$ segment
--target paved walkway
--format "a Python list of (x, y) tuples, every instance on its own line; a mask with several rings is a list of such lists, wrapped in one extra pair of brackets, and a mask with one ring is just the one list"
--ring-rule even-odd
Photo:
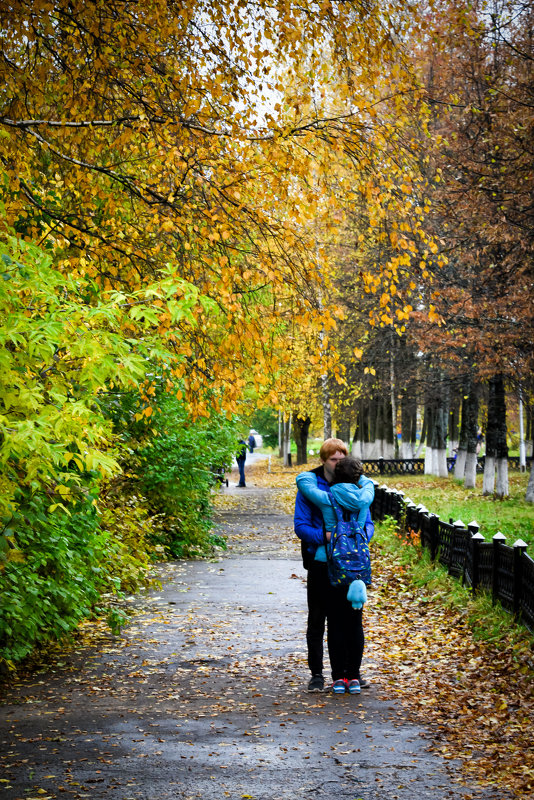
[[(229, 538), (229, 549), (214, 561), (172, 563), (161, 567), (162, 590), (134, 600), (138, 614), (120, 637), (106, 636), (94, 651), (80, 650), (64, 662), (9, 691), (0, 710), (0, 738), (3, 770), (0, 797), (10, 800), (37, 798), (106, 798), (110, 800), (138, 800), (250, 798), (257, 800), (344, 798), (348, 800), (454, 800), (498, 798), (487, 790), (480, 792), (455, 784), (456, 765), (428, 751), (428, 731), (407, 722), (396, 702), (381, 696), (376, 682), (359, 696), (308, 695), (305, 690), (308, 677), (305, 650), (305, 579), (292, 529), (292, 518), (281, 511), (279, 490), (254, 488), (236, 489), (231, 479), (229, 488), (222, 487), (219, 523)], [(381, 665), (365, 661), (366, 673), (372, 678)]]

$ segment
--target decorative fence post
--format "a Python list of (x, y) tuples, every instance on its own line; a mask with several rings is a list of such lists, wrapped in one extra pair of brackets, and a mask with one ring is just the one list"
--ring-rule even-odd
[(492, 581), (492, 602), (494, 605), (499, 595), (499, 577), (500, 555), (499, 549), (501, 545), (504, 545), (506, 541), (506, 537), (499, 530), (493, 537), (492, 541), (493, 543), (493, 558)]
[[(448, 568), (448, 574), (450, 575), (454, 574), (454, 558), (459, 549), (459, 544), (458, 544), (461, 534), (465, 535), (467, 533), (467, 529), (462, 520), (458, 520), (453, 523), (453, 530), (451, 538), (451, 543), (447, 568)], [(464, 555), (462, 567), (462, 579), (465, 569), (465, 555)]]
[(480, 544), (486, 541), (481, 533), (477, 532), (472, 536), (471, 543), (471, 587), (473, 592), (477, 591), (480, 581), (480, 573), (479, 569), (480, 565)]
[(528, 546), (523, 540), (519, 539), (513, 544), (514, 552), (513, 562), (514, 566), (513, 572), (514, 576), (513, 589), (513, 611), (516, 618), (520, 618), (523, 583), (523, 558)]
[[(479, 553), (478, 545), (474, 548), (474, 537), (479, 533), (480, 525), (474, 520), (467, 525), (467, 530), (471, 537), (468, 543), (465, 554), (463, 571), (462, 572), (462, 584), (465, 584), (466, 570), (469, 565), (469, 559), (471, 559), (471, 580), (473, 580), (473, 573), (476, 569), (478, 574), (478, 561)], [(475, 566), (475, 555), (477, 559), (476, 568)], [(474, 586), (472, 582), (472, 586), (474, 590)], [(478, 580), (478, 575), (477, 573), (477, 582)]]
[(437, 556), (439, 548), (439, 516), (434, 514), (429, 514), (430, 540), (430, 552), (431, 560), (435, 560)]

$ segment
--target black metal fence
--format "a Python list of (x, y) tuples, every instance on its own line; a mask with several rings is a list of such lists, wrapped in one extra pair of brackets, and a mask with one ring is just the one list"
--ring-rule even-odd
[(371, 511), (374, 520), (382, 520), (387, 516), (394, 518), (404, 532), (413, 531), (419, 534), (422, 546), (429, 549), (432, 560), (437, 560), (453, 575), (475, 591), (485, 590), (491, 593), (494, 602), (498, 599), (504, 608), (512, 613), (534, 633), (534, 561), (527, 551), (526, 543), (518, 539), (512, 546), (506, 545), (506, 537), (501, 533), (495, 534), (491, 542), (486, 541), (475, 522), (466, 526), (460, 521), (447, 523), (421, 505), (405, 499), (404, 492), (377, 485)]
[[(364, 466), (364, 470), (367, 475), (412, 474), (424, 474), (425, 458), (403, 459), (388, 459), (380, 458), (378, 459), (369, 459), (361, 460)], [(513, 456), (508, 458), (508, 466), (509, 470), (520, 470), (520, 460), (518, 456)], [(477, 471), (482, 472), (484, 468), (485, 456), (480, 456), (477, 462)], [(449, 472), (453, 472), (455, 460), (454, 458), (447, 458), (447, 464)], [(529, 470), (532, 462), (532, 457), (526, 458), (526, 469)]]

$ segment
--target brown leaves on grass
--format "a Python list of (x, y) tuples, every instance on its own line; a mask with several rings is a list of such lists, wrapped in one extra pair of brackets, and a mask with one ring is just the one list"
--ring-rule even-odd
[(395, 694), (413, 719), (432, 726), (433, 746), (444, 758), (461, 758), (465, 775), (483, 785), (498, 786), (511, 791), (522, 800), (534, 796), (534, 754), (531, 737), (534, 724), (534, 688), (532, 663), (525, 648), (509, 643), (491, 644), (475, 640), (468, 624), (466, 610), (451, 610), (441, 599), (415, 587), (398, 561), (375, 548), (373, 553), (376, 582), (367, 617), (368, 632), (372, 650), (379, 652), (379, 682), (387, 692)]

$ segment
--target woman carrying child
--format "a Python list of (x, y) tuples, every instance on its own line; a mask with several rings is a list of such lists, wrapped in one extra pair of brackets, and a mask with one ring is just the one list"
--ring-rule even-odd
[[(360, 690), (359, 674), (364, 647), (364, 635), (362, 621), (362, 608), (366, 598), (365, 585), (360, 581), (356, 581), (349, 586), (333, 586), (328, 581), (324, 583), (326, 595), (327, 641), (332, 674), (332, 691), (337, 694), (345, 693), (358, 694)], [(330, 498), (330, 492), (339, 506), (355, 515), (363, 531), (370, 506), (374, 497), (374, 482), (363, 475), (362, 461), (351, 456), (347, 456), (335, 462), (334, 479), (327, 491), (318, 488), (316, 473), (304, 472), (296, 477), (298, 489), (304, 496), (321, 510), (323, 516), (326, 542), (330, 541), (331, 532), (337, 522), (337, 516)], [(327, 561), (325, 544), (316, 549), (315, 561)]]

